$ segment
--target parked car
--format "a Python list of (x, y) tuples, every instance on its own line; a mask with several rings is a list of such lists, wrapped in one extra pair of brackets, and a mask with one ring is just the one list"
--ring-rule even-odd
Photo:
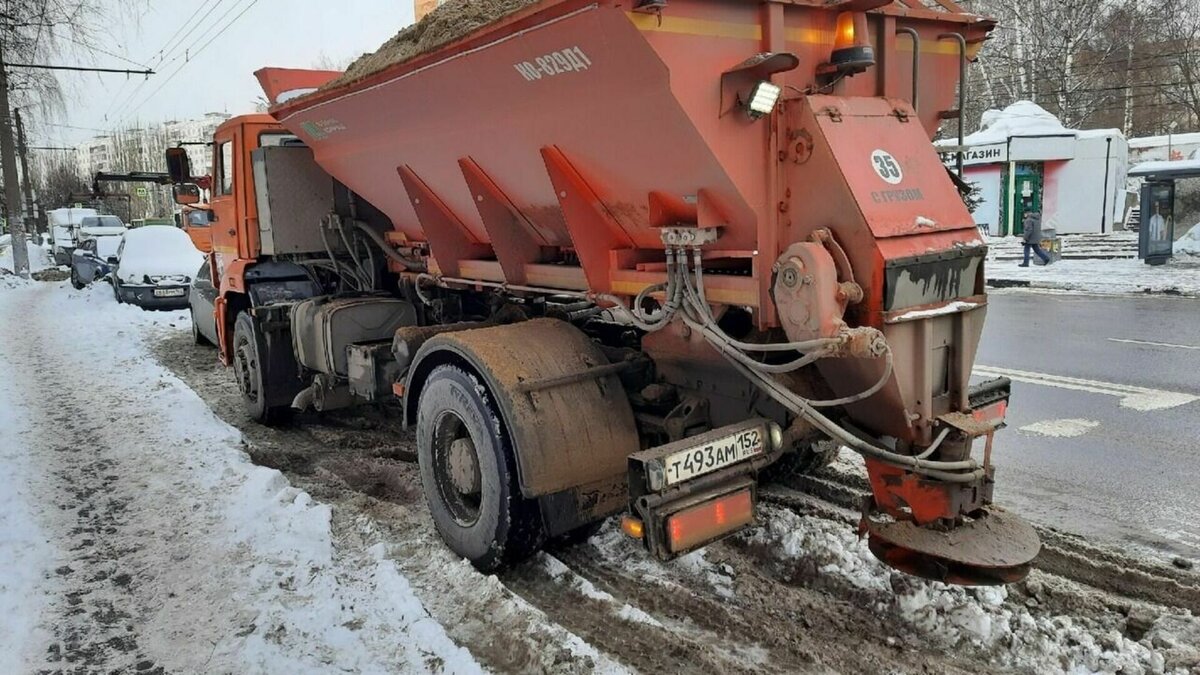
[(84, 216), (80, 219), (76, 235), (76, 247), (71, 254), (70, 265), (70, 279), (73, 286), (80, 289), (91, 283), (108, 275), (111, 271), (107, 261), (109, 257), (115, 256), (123, 234), (127, 231), (125, 225), (118, 217), (110, 215)]
[(123, 236), (116, 255), (106, 260), (113, 268), (110, 276), (117, 301), (131, 303), (143, 308), (164, 309), (182, 309), (188, 307), (188, 293), (192, 280), (204, 257), (195, 247), (186, 233), (173, 226), (149, 225), (127, 231)]
[(77, 244), (77, 231), (84, 218), (99, 216), (98, 210), (90, 208), (60, 208), (51, 210), (47, 214), (52, 242), (52, 252), (55, 264), (60, 265), (70, 265), (72, 257), (72, 253)]
[(189, 297), (189, 305), (191, 317), (193, 338), (196, 344), (216, 344), (218, 339), (216, 327), (214, 306), (218, 292), (212, 281), (209, 261), (206, 259), (197, 272), (191, 286)]
[(109, 258), (117, 256), (123, 234), (105, 234), (98, 236), (91, 236), (82, 240), (72, 253), (70, 276), (70, 280), (75, 289), (80, 289), (97, 280), (102, 279), (111, 273), (111, 267), (108, 262)]

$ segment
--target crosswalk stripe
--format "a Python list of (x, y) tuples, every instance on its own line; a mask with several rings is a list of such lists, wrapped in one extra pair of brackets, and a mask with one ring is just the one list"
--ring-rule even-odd
[(1144, 412), (1172, 408), (1200, 400), (1200, 396), (1186, 393), (1160, 390), (1143, 387), (1028, 371), (980, 365), (976, 365), (974, 374), (992, 377), (1003, 376), (1015, 381), (1066, 389), (1115, 396), (1121, 399), (1120, 404), (1124, 407)]

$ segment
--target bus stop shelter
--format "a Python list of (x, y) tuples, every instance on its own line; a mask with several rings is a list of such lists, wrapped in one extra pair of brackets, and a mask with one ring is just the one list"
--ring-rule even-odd
[(1173, 256), (1175, 220), (1175, 181), (1183, 179), (1200, 177), (1200, 159), (1177, 161), (1156, 161), (1139, 164), (1128, 171), (1129, 177), (1145, 179), (1140, 191), (1139, 258), (1152, 265), (1162, 264)]

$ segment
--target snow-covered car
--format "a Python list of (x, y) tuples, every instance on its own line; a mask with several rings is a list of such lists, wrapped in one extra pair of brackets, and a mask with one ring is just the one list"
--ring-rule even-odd
[(113, 269), (110, 277), (117, 301), (131, 303), (145, 308), (164, 309), (182, 309), (188, 307), (188, 293), (192, 279), (203, 261), (203, 256), (195, 247), (190, 237), (177, 227), (160, 225), (143, 227), (127, 231), (123, 236), (116, 255), (106, 260)]

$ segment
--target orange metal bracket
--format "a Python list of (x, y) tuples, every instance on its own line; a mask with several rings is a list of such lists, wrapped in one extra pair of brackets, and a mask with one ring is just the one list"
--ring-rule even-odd
[(478, 241), (466, 226), (408, 165), (397, 168), (418, 218), (429, 241), (431, 252), (441, 272), (450, 276), (459, 276), (459, 261), (492, 257), (491, 247)]
[(612, 291), (610, 272), (610, 253), (615, 250), (635, 248), (633, 241), (616, 220), (594, 191), (560, 150), (554, 146), (545, 146), (541, 151), (549, 175), (554, 186), (567, 228), (587, 278), (590, 290), (607, 293)]
[(475, 204), (507, 282), (517, 284), (527, 284), (526, 264), (540, 262), (543, 258), (542, 247), (548, 245), (543, 237), (516, 207), (496, 184), (472, 158), (466, 157), (458, 160), (465, 179), (475, 199)]

